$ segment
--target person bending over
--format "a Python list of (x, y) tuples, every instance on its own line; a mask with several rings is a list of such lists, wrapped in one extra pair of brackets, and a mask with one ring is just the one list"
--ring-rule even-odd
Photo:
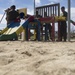
[(17, 8), (15, 7), (17, 6), (13, 5), (11, 7), (6, 10), (5, 9), (6, 15), (7, 25), (14, 21), (16, 21), (14, 22), (20, 21), (19, 14), (15, 9)]

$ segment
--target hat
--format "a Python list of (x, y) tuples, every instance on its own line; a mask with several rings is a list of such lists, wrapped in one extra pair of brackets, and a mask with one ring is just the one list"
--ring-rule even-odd
[(16, 7), (17, 6), (13, 5), (9, 8), (14, 9), (16, 9)]
[(61, 9), (65, 9), (64, 5), (63, 7), (62, 5)]

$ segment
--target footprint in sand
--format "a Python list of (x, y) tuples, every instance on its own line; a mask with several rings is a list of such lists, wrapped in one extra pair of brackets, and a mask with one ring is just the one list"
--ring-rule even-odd
[(4, 51), (3, 47), (0, 47), (0, 53), (4, 52)]
[(0, 65), (2, 66), (3, 65), (7, 65), (13, 62), (14, 60), (11, 58), (4, 57), (0, 57)]
[(27, 51), (23, 52), (20, 54), (24, 54), (28, 56), (32, 56), (32, 54)]
[(51, 74), (47, 71), (37, 70), (35, 72), (36, 75), (49, 75)]
[(75, 50), (71, 49), (69, 49), (67, 55), (70, 56), (75, 55)]

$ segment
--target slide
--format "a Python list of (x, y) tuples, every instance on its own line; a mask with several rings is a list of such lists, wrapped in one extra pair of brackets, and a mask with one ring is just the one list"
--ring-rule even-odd
[(32, 16), (28, 18), (23, 24), (19, 26), (19, 23), (14, 23), (16, 24), (13, 23), (7, 27), (3, 30), (2, 30), (0, 34), (1, 34), (0, 37), (0, 41), (3, 41), (12, 40), (16, 38), (17, 38), (18, 35), (26, 28), (29, 23), (30, 22), (34, 20), (34, 17)]
[(15, 24), (15, 22), (12, 22), (12, 23), (2, 30), (0, 31), (0, 35), (7, 31), (7, 30)]

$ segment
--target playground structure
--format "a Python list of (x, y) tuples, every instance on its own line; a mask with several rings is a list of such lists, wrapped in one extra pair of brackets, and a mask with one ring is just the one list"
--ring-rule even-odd
[[(54, 41), (55, 40), (55, 21), (57, 19), (53, 20), (53, 19), (55, 16), (58, 16), (59, 17), (60, 16), (60, 4), (58, 3), (57, 4), (52, 4), (52, 5), (45, 5), (46, 6), (36, 7), (36, 11), (38, 11), (39, 14), (44, 18), (42, 18), (40, 19), (41, 23), (52, 23), (52, 32), (51, 35), (52, 35), (52, 39)], [(47, 32), (48, 29), (47, 28), (45, 28), (45, 34), (47, 34), (45, 35), (45, 40), (47, 40), (48, 32)], [(47, 15), (49, 18), (45, 18), (45, 13), (44, 12), (46, 12), (47, 13)], [(58, 32), (59, 32), (59, 27), (58, 27)], [(42, 30), (42, 34), (43, 34), (43, 30)], [(58, 25), (58, 26), (60, 26)], [(59, 23), (58, 23), (59, 24)], [(43, 27), (43, 26), (42, 26)], [(43, 28), (42, 28), (43, 29)], [(58, 34), (59, 34), (59, 33)], [(59, 36), (59, 35), (58, 36)]]
[[(43, 25), (45, 23), (45, 24), (48, 24), (51, 23), (52, 24), (52, 32), (51, 35), (52, 37), (51, 38), (52, 38), (52, 41), (55, 41), (55, 23), (57, 22), (58, 23), (58, 40), (60, 38), (60, 32), (59, 32), (60, 31), (60, 25), (59, 25), (59, 21), (61, 21), (61, 20), (65, 20), (65, 18), (64, 17), (60, 17), (60, 4), (58, 3), (57, 4), (52, 4), (52, 5), (45, 5), (45, 6), (36, 7), (36, 12), (38, 11), (38, 15), (43, 17), (42, 18), (39, 17), (39, 19), (38, 19), (41, 22), (41, 27), (42, 27), (41, 34), (42, 34), (41, 38), (42, 37), (42, 40), (43, 40), (43, 34), (45, 34), (45, 42), (47, 40), (48, 32), (47, 32), (48, 30), (46, 26), (45, 29), (44, 29), (45, 31), (44, 31), (45, 33), (43, 33), (43, 28), (44, 26)], [(46, 12), (47, 13), (47, 17), (45, 17), (45, 13), (44, 12)], [(36, 13), (37, 16), (37, 13)], [(35, 32), (35, 33), (37, 33)], [(47, 26), (47, 25), (46, 25)]]
[[(35, 11), (37, 16), (37, 11), (38, 11), (39, 19), (38, 19), (41, 22), (41, 27), (42, 27), (41, 35), (42, 34), (41, 38), (42, 37), (42, 39), (41, 40), (43, 40), (43, 35), (45, 33), (45, 41), (47, 40), (48, 32), (47, 31), (48, 30), (46, 26), (44, 30), (45, 30), (43, 34), (43, 28), (44, 26), (43, 25), (44, 23), (47, 24), (49, 23), (52, 24), (52, 33), (51, 34), (52, 41), (55, 41), (55, 23), (58, 23), (58, 42), (60, 40), (60, 23), (59, 23), (60, 21), (65, 21), (66, 19), (65, 17), (60, 16), (60, 4), (58, 3), (57, 4), (45, 5), (45, 6), (36, 7)], [(70, 21), (74, 25), (75, 25), (75, 22), (71, 20)], [(45, 11), (47, 13), (47, 17), (45, 17)], [(36, 32), (35, 33), (34, 35), (36, 35)], [(46, 25), (47, 26), (47, 25)], [(30, 30), (29, 30), (30, 31)], [(35, 30), (36, 31), (36, 30)], [(40, 37), (40, 36), (39, 36)]]
[[(48, 32), (47, 31), (48, 29), (46, 27), (48, 23), (51, 23), (52, 27), (52, 31), (51, 35), (52, 41), (55, 41), (55, 23), (58, 23), (58, 41), (60, 38), (60, 26), (59, 22), (67, 19), (65, 17), (61, 17), (60, 14), (60, 4), (59, 3), (57, 4), (47, 5), (39, 7), (36, 7), (36, 11), (38, 11), (38, 15), (42, 16), (43, 17), (36, 18), (36, 16), (32, 16), (28, 17), (22, 25), (20, 25), (20, 22), (14, 23), (16, 22), (13, 22), (3, 30), (0, 32), (1, 36), (0, 34), (0, 40), (3, 40), (1, 41), (6, 40), (13, 40), (17, 38), (19, 34), (22, 34), (20, 33), (24, 32), (23, 37), (24, 39), (23, 40), (29, 41), (27, 40), (32, 40), (30, 37), (31, 37), (30, 30), (33, 29), (34, 31), (34, 39), (33, 40), (39, 40), (37, 41), (43, 40), (43, 35), (44, 33), (45, 35), (45, 39), (44, 40), (47, 41)], [(20, 15), (23, 17), (27, 16), (27, 10), (25, 7), (24, 9), (20, 9), (19, 12), (20, 14), (21, 12), (25, 14), (26, 15)], [(44, 28), (43, 24), (45, 23), (45, 32), (43, 33), (43, 26)], [(46, 17), (44, 16), (44, 12), (46, 12), (48, 17)], [(70, 22), (75, 23), (73, 21)], [(41, 29), (42, 26), (42, 31)]]

